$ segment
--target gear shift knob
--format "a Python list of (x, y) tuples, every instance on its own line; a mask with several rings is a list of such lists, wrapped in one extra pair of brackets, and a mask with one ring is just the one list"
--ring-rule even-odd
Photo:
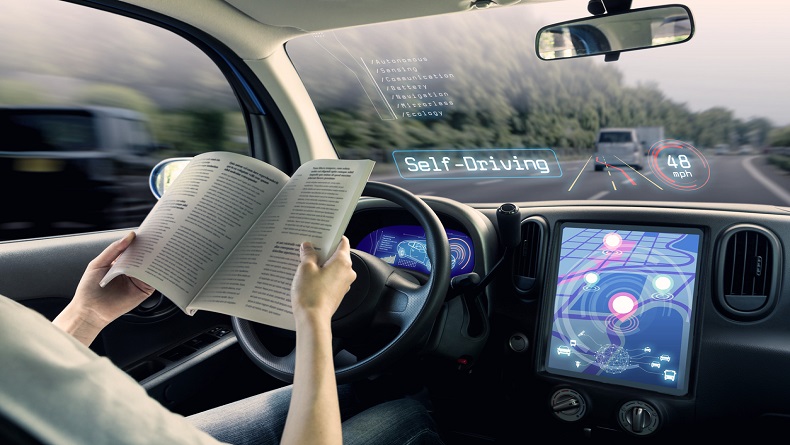
[(518, 206), (511, 203), (505, 203), (498, 208), (496, 213), (500, 242), (507, 248), (515, 248), (521, 241), (521, 214)]

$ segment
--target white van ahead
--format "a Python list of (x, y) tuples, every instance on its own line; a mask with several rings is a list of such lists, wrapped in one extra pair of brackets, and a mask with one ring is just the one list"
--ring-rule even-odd
[(641, 143), (635, 128), (604, 128), (599, 130), (595, 144), (595, 171), (601, 171), (607, 165), (630, 166), (637, 170), (641, 170), (645, 163), (645, 159), (644, 148)]

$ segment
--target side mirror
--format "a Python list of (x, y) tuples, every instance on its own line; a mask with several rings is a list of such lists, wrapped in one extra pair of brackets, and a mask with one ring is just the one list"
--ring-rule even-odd
[(620, 13), (573, 20), (547, 26), (540, 29), (536, 37), (536, 51), (539, 58), (543, 60), (563, 59), (613, 53), (664, 46), (688, 41), (694, 35), (694, 24), (691, 12), (685, 5), (667, 5), (630, 10)]
[(167, 189), (186, 166), (192, 159), (191, 157), (179, 157), (166, 159), (158, 163), (152, 170), (149, 177), (149, 185), (153, 194), (157, 199), (161, 198)]

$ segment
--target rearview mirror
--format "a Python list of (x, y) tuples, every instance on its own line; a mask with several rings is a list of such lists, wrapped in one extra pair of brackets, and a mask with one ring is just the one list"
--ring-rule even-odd
[(694, 24), (691, 12), (685, 5), (667, 5), (632, 10), (620, 13), (574, 20), (551, 25), (541, 28), (536, 37), (536, 49), (539, 59), (548, 60), (580, 57), (650, 48), (686, 42), (694, 35)]
[(186, 166), (192, 159), (191, 157), (179, 157), (166, 159), (158, 163), (152, 170), (149, 176), (149, 186), (154, 196), (159, 200), (167, 189)]

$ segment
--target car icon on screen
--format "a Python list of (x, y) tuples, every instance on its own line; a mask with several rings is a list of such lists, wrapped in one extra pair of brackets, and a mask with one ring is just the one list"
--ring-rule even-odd
[(660, 368), (661, 366), (660, 362), (654, 361), (650, 364), (651, 369), (652, 368)]
[(644, 347), (644, 350), (643, 351), (647, 353), (651, 352), (652, 351), (650, 347)]
[(670, 362), (670, 357), (667, 355), (662, 355), (659, 357), (660, 361), (663, 361)]
[(410, 240), (402, 241), (396, 246), (397, 253), (399, 257), (409, 259), (417, 262), (425, 266), (429, 271), (431, 268), (430, 261), (428, 257), (426, 246), (424, 241)]
[(570, 356), (571, 354), (571, 350), (568, 346), (564, 345), (560, 345), (562, 346), (557, 347), (557, 354), (560, 355)]
[(670, 381), (675, 381), (677, 372), (674, 370), (664, 370), (663, 376), (665, 381), (669, 380)]

